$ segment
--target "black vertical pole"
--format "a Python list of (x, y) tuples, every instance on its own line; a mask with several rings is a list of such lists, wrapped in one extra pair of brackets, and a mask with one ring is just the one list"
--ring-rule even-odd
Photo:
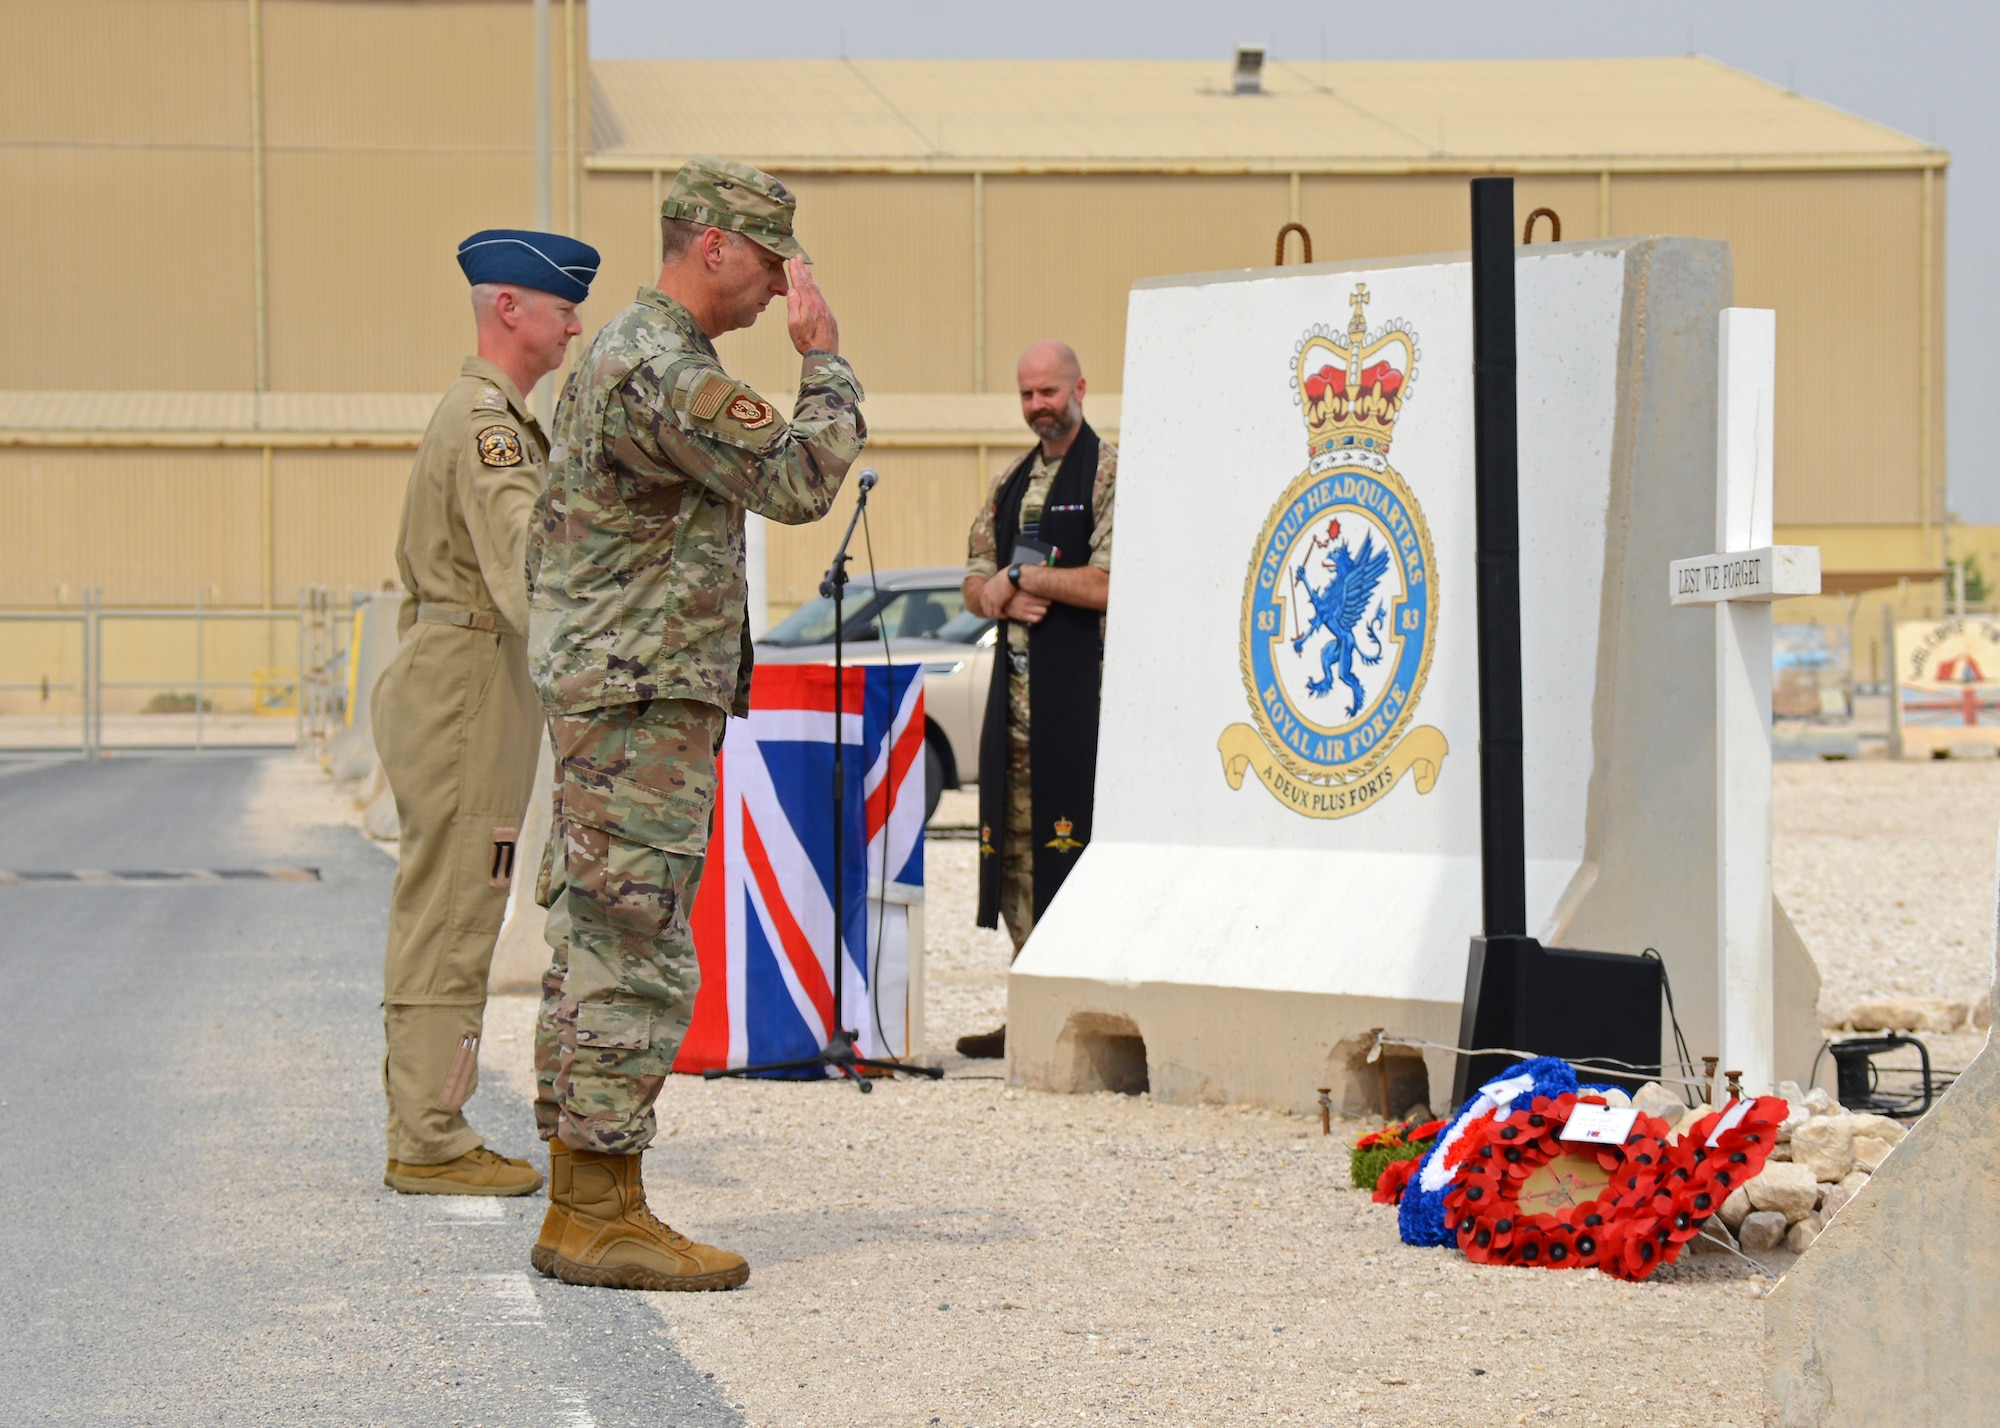
[(1506, 1069), (1517, 1051), (1568, 1058), (1609, 1057), (1643, 1068), (1659, 1062), (1660, 964), (1618, 954), (1544, 947), (1528, 933), (1525, 891), (1524, 758), (1520, 583), (1515, 214), (1513, 179), (1496, 177), (1471, 182), (1477, 596), (1482, 844), (1483, 934), (1471, 939), (1458, 1045), (1495, 1050), (1457, 1057), (1453, 1103), (1462, 1106), (1476, 1088)]
[(832, 807), (833, 817), (832, 857), (833, 949), (832, 1025), (829, 1029), (829, 1046), (838, 1050), (845, 1031), (843, 1017), (844, 951), (844, 823), (845, 815), (843, 605), (845, 580), (845, 544), (830, 573), (834, 611), (834, 723)]
[(1476, 516), (1483, 904), (1486, 938), (1526, 935), (1519, 530), (1514, 186), (1512, 178), (1479, 178), (1471, 182)]

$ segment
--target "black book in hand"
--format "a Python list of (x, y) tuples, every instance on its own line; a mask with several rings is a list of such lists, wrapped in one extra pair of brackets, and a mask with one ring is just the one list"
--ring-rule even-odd
[(1059, 547), (1034, 537), (1023, 535), (1017, 538), (1009, 564), (1026, 566), (1051, 564), (1060, 554)]

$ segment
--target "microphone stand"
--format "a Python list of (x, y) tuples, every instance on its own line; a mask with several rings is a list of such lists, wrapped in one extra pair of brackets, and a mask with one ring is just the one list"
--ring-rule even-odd
[(864, 469), (859, 478), (856, 507), (839, 547), (820, 586), (820, 594), (834, 603), (834, 697), (832, 883), (834, 922), (833, 945), (833, 1024), (826, 1047), (814, 1057), (730, 1068), (711, 1068), (702, 1072), (705, 1080), (820, 1068), (854, 1081), (862, 1093), (872, 1092), (872, 1084), (862, 1072), (884, 1074), (904, 1073), (942, 1080), (943, 1068), (868, 1058), (857, 1053), (856, 1034), (844, 1025), (844, 864), (846, 792), (844, 722), (844, 590), (847, 583), (848, 548), (878, 477), (874, 469)]

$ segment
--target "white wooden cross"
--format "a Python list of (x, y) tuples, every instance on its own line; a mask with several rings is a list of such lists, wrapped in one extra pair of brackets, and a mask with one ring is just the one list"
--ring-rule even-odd
[(1723, 1069), (1741, 1070), (1747, 1094), (1769, 1094), (1775, 1089), (1772, 924), (1772, 601), (1820, 593), (1819, 548), (1773, 545), (1773, 421), (1775, 397), (1775, 311), (1731, 307), (1720, 314), (1716, 531), (1717, 554), (1672, 561), (1669, 590), (1674, 605), (1714, 605), (1715, 627), (1716, 840), (1719, 1082)]

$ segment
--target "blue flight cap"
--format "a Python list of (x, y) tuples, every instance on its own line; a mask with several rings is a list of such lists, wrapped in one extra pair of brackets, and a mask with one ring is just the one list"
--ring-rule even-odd
[(584, 301), (601, 263), (597, 249), (564, 235), (523, 230), (500, 230), (479, 231), (463, 241), (457, 251), (458, 262), (470, 284), (512, 284), (546, 291), (576, 304)]

